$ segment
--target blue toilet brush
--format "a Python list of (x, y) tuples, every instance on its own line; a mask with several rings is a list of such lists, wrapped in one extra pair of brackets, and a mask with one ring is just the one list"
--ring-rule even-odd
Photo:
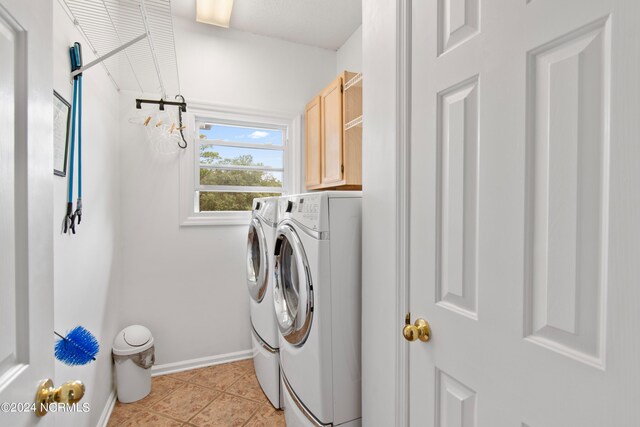
[(81, 326), (77, 326), (64, 336), (54, 331), (54, 334), (60, 338), (55, 345), (55, 358), (68, 365), (73, 366), (84, 365), (96, 360), (95, 357), (99, 351), (99, 344), (96, 338), (86, 329)]

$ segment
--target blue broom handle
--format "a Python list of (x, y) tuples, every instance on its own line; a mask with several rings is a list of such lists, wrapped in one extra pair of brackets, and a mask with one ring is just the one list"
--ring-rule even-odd
[(78, 80), (79, 81), (78, 86), (79, 90), (78, 91), (78, 199), (82, 199), (82, 74), (80, 74)]
[(76, 113), (76, 106), (77, 88), (78, 80), (74, 79), (73, 97), (72, 106), (71, 134), (70, 148), (69, 167), (68, 194), (68, 203), (72, 203), (73, 189), (74, 160), (75, 142), (75, 135)]

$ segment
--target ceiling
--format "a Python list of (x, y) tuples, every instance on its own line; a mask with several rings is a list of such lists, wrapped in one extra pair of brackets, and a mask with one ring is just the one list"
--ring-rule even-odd
[[(332, 50), (337, 50), (361, 24), (361, 0), (235, 0), (230, 24), (230, 28), (238, 30)], [(197, 25), (208, 25), (195, 22), (196, 0), (172, 0), (172, 7), (173, 15), (191, 20)]]

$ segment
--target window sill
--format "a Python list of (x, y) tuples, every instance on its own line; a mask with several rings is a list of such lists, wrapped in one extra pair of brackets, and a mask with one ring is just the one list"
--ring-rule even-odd
[(251, 218), (251, 211), (243, 211), (241, 212), (215, 212), (204, 214), (195, 213), (185, 218), (181, 222), (180, 226), (248, 226)]

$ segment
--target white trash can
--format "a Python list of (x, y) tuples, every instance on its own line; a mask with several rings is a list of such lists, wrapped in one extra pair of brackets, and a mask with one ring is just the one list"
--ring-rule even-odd
[(135, 402), (147, 396), (151, 390), (151, 368), (155, 362), (154, 341), (152, 334), (146, 327), (139, 325), (132, 325), (119, 332), (114, 339), (112, 353), (115, 364), (117, 391), (118, 400), (123, 403)]

